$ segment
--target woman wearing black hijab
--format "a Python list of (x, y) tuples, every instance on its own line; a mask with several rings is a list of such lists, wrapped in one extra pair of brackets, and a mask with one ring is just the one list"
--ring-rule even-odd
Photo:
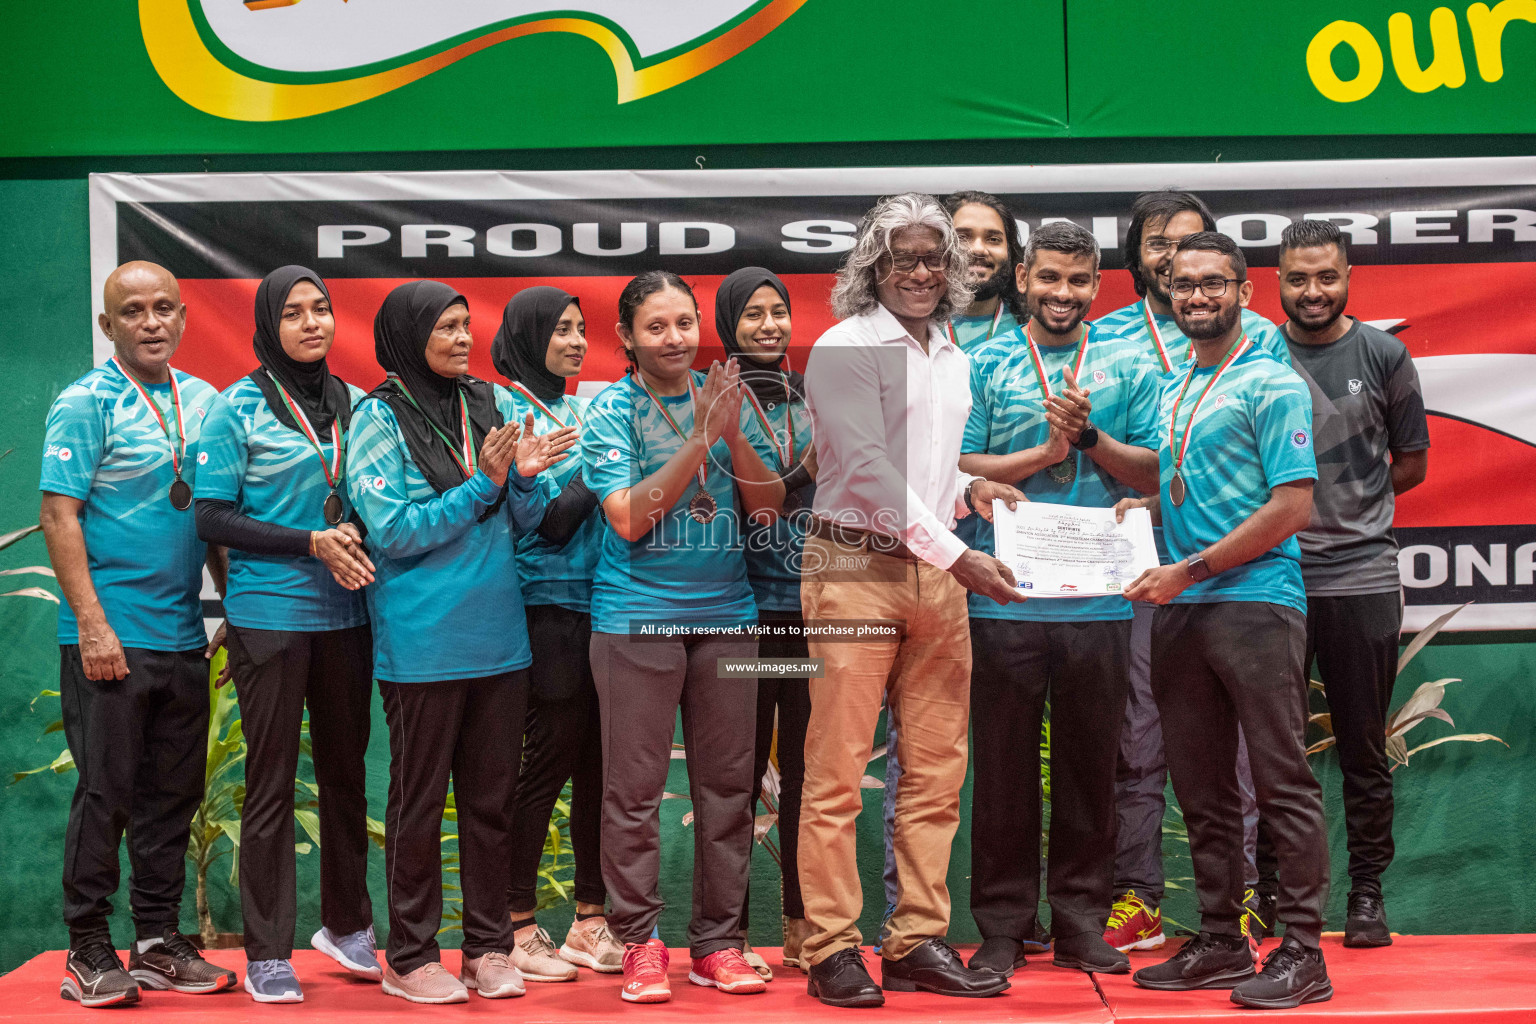
[(266, 276), (256, 293), (254, 351), (261, 366), (229, 387), (206, 419), (204, 450), (208, 460), (198, 473), (196, 515), (201, 539), (229, 548), (226, 622), (229, 669), (236, 683), (248, 749), (239, 859), (247, 970), (244, 987), (258, 1002), (297, 1002), (304, 997), (291, 963), (296, 912), (294, 787), (305, 707), (309, 709), (312, 749), (320, 808), (318, 835), (305, 823), (321, 850), (322, 927), (311, 942), (358, 976), (379, 979), (367, 882), (365, 758), (370, 728), (372, 645), (361, 587), (372, 581), (372, 567), (344, 502), (348, 429), (352, 403), (363, 394), (330, 373), (326, 360), (336, 328), (325, 283), (307, 267), (285, 266)]
[[(764, 632), (759, 641), (761, 658), (808, 658), (801, 613), (799, 565), (804, 536), (803, 511), (810, 508), (814, 494), (814, 446), (802, 375), (790, 369), (788, 351), (791, 336), (790, 297), (781, 279), (764, 268), (748, 266), (729, 275), (716, 293), (716, 331), (728, 354), (736, 356), (742, 368), (740, 378), (749, 389), (745, 402), (775, 445), (777, 469), (786, 486), (785, 514), (768, 525), (754, 524), (746, 546), (748, 572), (762, 625), (775, 627)], [(777, 823), (782, 871), (783, 965), (800, 968), (799, 950), (807, 932), (798, 876), (798, 831), (804, 773), (804, 745), (810, 710), (808, 678), (759, 677), (753, 779), (760, 785), (768, 764), (777, 721), (778, 743)], [(761, 973), (772, 976), (765, 962), (747, 946), (747, 960)], [(741, 921), (744, 940), (747, 934), (748, 914), (744, 904)]]
[[(510, 908), (516, 945), (510, 957), (528, 981), (574, 981), (578, 964), (606, 974), (622, 971), (623, 948), (607, 928), (600, 856), (600, 824), (603, 790), (600, 717), (587, 647), (591, 636), (590, 594), (602, 534), (596, 496), (584, 485), (579, 455), (539, 476), (539, 485), (550, 503), (538, 531), (519, 537), (517, 561), (532, 648), (531, 689), (513, 822)], [(532, 412), (539, 432), (582, 425), (587, 403), (567, 393), (567, 381), (580, 372), (586, 351), (585, 322), (578, 299), (560, 289), (542, 286), (522, 290), (508, 302), (492, 346), (492, 362), (508, 382), (519, 417)], [(559, 949), (535, 919), (540, 883), (538, 872), (554, 807), (567, 780), (573, 785), (568, 816), (575, 861), (576, 918)]]
[[(562, 459), (575, 431), (537, 436), (529, 416), (520, 429), (507, 391), (467, 375), (470, 313), (465, 298), (438, 281), (413, 281), (390, 292), (374, 320), (376, 356), (390, 377), (356, 407), (349, 491), (366, 527), (379, 578), (367, 593), (374, 630), (374, 661), (390, 732), (390, 782), (385, 824), (390, 926), (382, 990), (417, 1003), (461, 1002), (468, 986), (489, 999), (523, 994), (523, 979), (506, 956), (513, 945), (507, 913), (509, 819), (527, 698), (530, 652), (513, 549), (513, 532), (536, 528), (545, 504), (533, 478)], [(463, 966), (458, 980), (442, 968), (436, 937), (442, 914), (440, 830), (451, 774), (456, 804), (463, 913)]]

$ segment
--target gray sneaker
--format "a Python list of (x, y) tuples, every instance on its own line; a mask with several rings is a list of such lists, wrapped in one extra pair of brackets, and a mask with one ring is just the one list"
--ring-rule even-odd
[(258, 1003), (296, 1003), (304, 1001), (302, 989), (290, 962), (286, 958), (248, 961), (243, 987)]
[(329, 956), (354, 975), (376, 981), (382, 979), (383, 973), (377, 959), (376, 939), (373, 927), (370, 925), (365, 929), (337, 937), (324, 926), (312, 936), (312, 947)]

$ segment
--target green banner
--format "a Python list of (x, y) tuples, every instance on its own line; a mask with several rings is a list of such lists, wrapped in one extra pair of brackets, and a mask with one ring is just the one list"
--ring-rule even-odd
[(1429, 0), (1295, 0), (1289, 3), (1213, 3), (1208, 0), (1066, 0), (1069, 48), (1069, 102), (1071, 134), (1081, 136), (1177, 136), (1472, 133), (1532, 132), (1536, 127), (1536, 0), (1441, 6)]
[(927, 2), (892, 0), (878, 5), (841, 0), (463, 0), (137, 0), (78, 0), (72, 3), (15, 5), (7, 14), (6, 60), (0, 63), (0, 92), (11, 100), (0, 156), (494, 149), (1065, 136), (1066, 91), (1063, 6), (1051, 0), (998, 4), (984, 18), (990, 39), (1028, 42), (1027, 74), (1014, 74), (1014, 61), (958, 61), (965, 30)]

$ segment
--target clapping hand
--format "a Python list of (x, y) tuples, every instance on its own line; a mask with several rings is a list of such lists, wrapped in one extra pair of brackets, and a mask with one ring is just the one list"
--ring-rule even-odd
[(523, 477), (532, 477), (569, 457), (569, 449), (580, 440), (575, 426), (562, 427), (543, 435), (535, 434), (535, 414), (530, 410), (526, 415), (521, 437), (516, 446), (515, 464), (518, 474)]

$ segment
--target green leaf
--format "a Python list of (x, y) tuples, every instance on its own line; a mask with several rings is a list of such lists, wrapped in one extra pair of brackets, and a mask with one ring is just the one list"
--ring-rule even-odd
[(50, 771), (56, 774), (63, 774), (73, 770), (75, 766), (71, 751), (67, 747), (49, 764), (13, 774), (10, 786), (29, 776)]
[(1443, 614), (1437, 618), (1428, 626), (1419, 632), (1400, 657), (1397, 670), (1399, 676), (1410, 662), (1457, 613), (1473, 602), (1469, 601)]
[(319, 815), (314, 811), (295, 808), (294, 815), (296, 819), (315, 846), (321, 846)]
[(295, 844), (295, 850), (298, 855), (307, 855), (312, 851), (313, 847), (308, 843), (301, 842)]
[(1484, 733), (1476, 734), (1459, 734), (1440, 737), (1415, 747), (1408, 751), (1405, 757), (1418, 752), (1447, 742), (1482, 742), (1495, 741), (1509, 748), (1509, 744), (1495, 735)]

